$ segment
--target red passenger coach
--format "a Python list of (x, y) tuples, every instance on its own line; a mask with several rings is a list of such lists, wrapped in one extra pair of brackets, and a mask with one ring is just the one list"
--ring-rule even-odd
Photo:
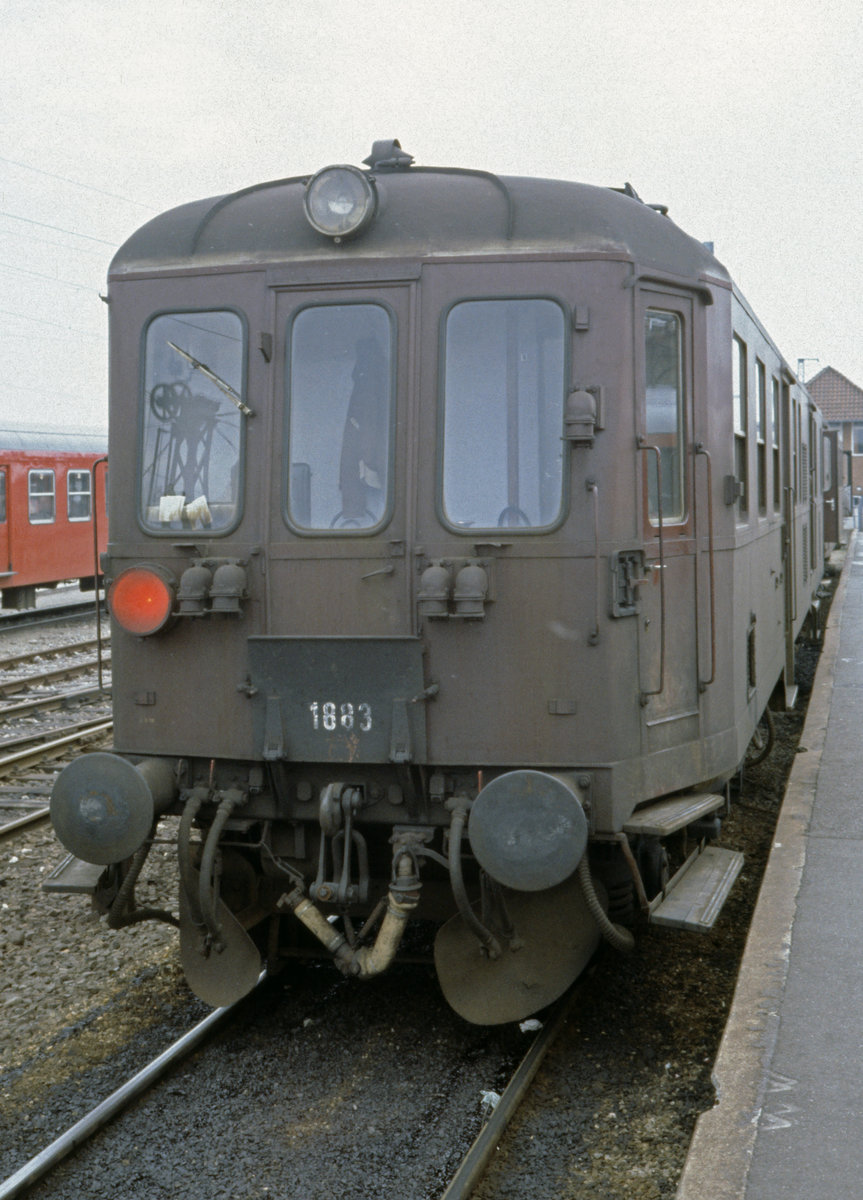
[(52, 432), (18, 428), (0, 430), (0, 586), (3, 609), (20, 609), (35, 606), (37, 587), (53, 587), (66, 580), (76, 580), (83, 589), (94, 589), (96, 565), (94, 515), (100, 553), (107, 547), (107, 524), (105, 494), (107, 463), (95, 466), (107, 453), (107, 437), (96, 433)]

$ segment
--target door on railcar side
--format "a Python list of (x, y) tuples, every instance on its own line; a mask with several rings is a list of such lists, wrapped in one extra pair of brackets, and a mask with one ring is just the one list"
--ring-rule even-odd
[[(699, 739), (699, 695), (695, 518), (692, 501), (693, 485), (693, 303), (688, 297), (643, 289), (636, 298), (636, 419), (639, 447), (646, 577), (640, 596), (639, 678), (644, 725), (644, 748), (649, 756)], [(674, 779), (653, 779), (650, 788), (674, 786)]]
[[(535, 765), (572, 762), (595, 708), (577, 697), (586, 690), (586, 625), (593, 620), (594, 550), (591, 496), (583, 489), (570, 499), (568, 448), (562, 437), (564, 402), (570, 388), (572, 323), (567, 300), (573, 289), (572, 264), (540, 262), (473, 263), (425, 264), (422, 282), (424, 323), (421, 331), (416, 542), (421, 633), (430, 678), (440, 687), (428, 710), (430, 756), (437, 762)], [(577, 514), (565, 528), (564, 519), (577, 504)]]

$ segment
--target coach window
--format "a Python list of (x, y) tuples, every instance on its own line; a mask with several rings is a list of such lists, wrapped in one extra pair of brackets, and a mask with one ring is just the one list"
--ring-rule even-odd
[(230, 311), (192, 311), (158, 315), (148, 325), (145, 337), (145, 362), (143, 388), (139, 512), (143, 527), (153, 532), (172, 532), (185, 529), (214, 534), (234, 527), (239, 519), (241, 459), (243, 445), (245, 334), (242, 318)]
[(70, 522), (90, 520), (91, 515), (91, 476), (89, 471), (69, 471), (67, 477), (67, 514)]
[(55, 476), (53, 470), (30, 470), (28, 483), (29, 519), (31, 524), (53, 523), (55, 519)]
[[(663, 522), (681, 523), (685, 517), (684, 492), (684, 448), (685, 426), (682, 351), (682, 321), (675, 313), (649, 309), (645, 315), (645, 405), (646, 433), (648, 442), (660, 450), (662, 483), (661, 514)], [(655, 456), (648, 455), (648, 510), (651, 521), (658, 521), (660, 514), (658, 491), (658, 470)]]
[(6, 523), (7, 517), (7, 473), (5, 468), (0, 468), (0, 524)]
[(292, 322), (287, 350), (288, 462), (286, 508), (290, 523), (301, 532), (362, 532), (378, 527), (389, 513), (393, 423), (392, 419), (394, 336), (390, 311), (377, 303), (316, 305), (301, 309)]
[(732, 370), (735, 460), (735, 471), (739, 489), (738, 514), (743, 521), (747, 518), (749, 509), (748, 498), (748, 394), (747, 347), (741, 339), (735, 336), (733, 342)]
[(462, 301), (446, 314), (443, 380), (442, 505), (444, 519), (457, 530), (540, 528), (551, 526), (560, 518), (563, 506), (563, 409), (566, 391), (565, 317), (561, 306), (548, 298)]

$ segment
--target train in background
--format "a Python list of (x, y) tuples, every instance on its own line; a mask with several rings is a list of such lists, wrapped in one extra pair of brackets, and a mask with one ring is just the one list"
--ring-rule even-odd
[[(49, 886), (89, 894), (115, 928), (154, 916), (178, 923), (181, 959), (190, 987), (211, 1004), (226, 1004), (251, 989), (263, 965), (316, 948), (348, 975), (368, 979), (392, 963), (412, 917), (436, 923), (434, 958), (443, 995), (466, 1020), (487, 1024), (519, 1019), (555, 999), (581, 971), (603, 936), (625, 951), (639, 919), (698, 931), (710, 928), (741, 866), (741, 854), (718, 843), (727, 790), (768, 707), (794, 703), (794, 642), (816, 602), (823, 567), (825, 490), (833, 487), (821, 414), (718, 259), (632, 190), (415, 165), (397, 141), (377, 142), (362, 168), (343, 164), (179, 207), (144, 225), (117, 253), (108, 275), (111, 323), (110, 450), (114, 480), (105, 566), (111, 621), (115, 752), (86, 754), (60, 773), (51, 800), (54, 828), (69, 854)], [(175, 816), (180, 913), (137, 908), (134, 887), (161, 815)]]
[[(98, 555), (107, 547), (106, 472), (107, 435), (96, 433), (11, 426), (0, 430), (0, 591), (3, 609), (22, 609), (35, 607), (37, 589), (52, 588), (65, 581), (76, 581), (83, 590), (94, 590), (99, 569)], [(102, 468), (95, 467), (102, 459)]]

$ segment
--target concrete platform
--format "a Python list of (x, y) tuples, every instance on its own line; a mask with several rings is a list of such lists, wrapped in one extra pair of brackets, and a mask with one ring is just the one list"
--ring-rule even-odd
[(678, 1200), (845, 1200), (863, 1196), (863, 537), (852, 541), (832, 609), (798, 755), (791, 774), (751, 929), (729, 1018), (714, 1069), (719, 1103), (699, 1119), (677, 1193)]

